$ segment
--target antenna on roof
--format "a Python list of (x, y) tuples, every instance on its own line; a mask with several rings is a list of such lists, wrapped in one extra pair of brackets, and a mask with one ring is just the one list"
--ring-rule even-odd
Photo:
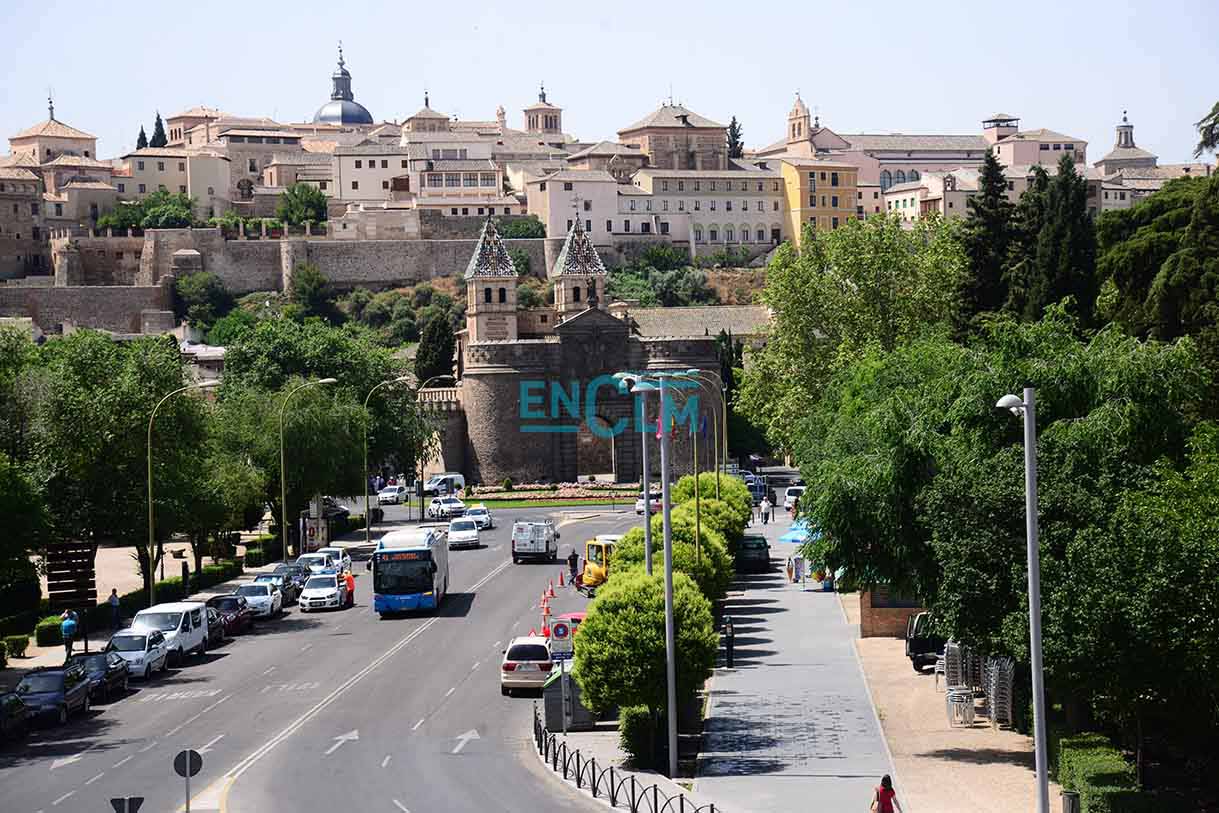
[(673, 106), (673, 86), (671, 81), (669, 84), (669, 89), (668, 102), (669, 106)]
[(48, 103), (49, 119), (54, 120), (53, 89), (51, 86), (48, 86)]
[(430, 107), (429, 94), (427, 89), (425, 86), (425, 108), (426, 108)]
[(338, 42), (338, 63), (340, 68), (344, 66), (344, 61), (342, 43), (340, 39)]

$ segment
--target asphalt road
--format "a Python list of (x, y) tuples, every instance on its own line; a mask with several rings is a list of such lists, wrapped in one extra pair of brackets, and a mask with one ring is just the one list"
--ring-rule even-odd
[[(192, 811), (225, 809), (229, 813), (358, 809), (364, 811), (599, 810), (599, 805), (545, 776), (531, 749), (531, 699), (501, 697), (497, 683), (501, 653), (508, 640), (538, 624), (539, 596), (562, 565), (511, 565), (508, 538), (512, 516), (560, 515), (552, 508), (497, 512), (497, 528), (483, 533), (483, 548), (450, 552), (451, 591), (438, 614), (381, 620), (371, 611), (368, 574), (358, 560), (355, 608), (307, 615), (293, 609), (145, 686), (135, 682), (128, 697), (102, 706), (64, 726), (36, 731), (25, 743), (0, 749), (0, 811), (104, 811), (113, 797), (144, 796), (142, 812), (180, 810), (185, 798), (184, 782), (172, 770), (173, 755), (189, 747), (203, 753), (203, 770), (192, 781)], [(620, 533), (640, 520), (628, 511), (563, 525), (560, 556), (596, 533)], [(583, 608), (586, 600), (568, 588), (550, 603), (556, 613)], [(402, 508), (389, 508), (387, 523), (392, 523)]]

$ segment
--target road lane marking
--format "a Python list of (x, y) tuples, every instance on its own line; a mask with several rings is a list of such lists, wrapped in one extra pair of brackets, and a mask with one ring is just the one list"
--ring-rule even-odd
[(262, 675), (268, 675), (275, 671), (276, 667), (275, 666), (271, 666), (263, 672), (262, 671)]
[(201, 754), (207, 753), (214, 749), (211, 747), (216, 744), (220, 739), (224, 738), (225, 734), (219, 734), (207, 743), (200, 749), (197, 750)]
[(300, 652), (305, 652), (312, 648), (313, 644), (311, 643), (307, 643), (301, 648)]
[(86, 786), (91, 784), (104, 776), (104, 772), (99, 773), (84, 783)]
[(334, 737), (334, 742), (331, 747), (324, 752), (324, 756), (328, 756), (336, 751), (348, 741), (359, 741), (358, 729)]
[(158, 742), (154, 740), (139, 750), (138, 753), (144, 753), (148, 751), (157, 746)]
[(112, 766), (113, 769), (116, 769), (127, 763), (129, 761), (134, 758), (134, 755), (129, 755)]
[(69, 791), (56, 799), (52, 802), (52, 806), (58, 806), (59, 804), (75, 794), (75, 791)]
[(395, 806), (403, 813), (410, 813), (409, 809), (404, 806), (401, 802), (396, 799), (391, 800)]
[(165, 736), (172, 736), (186, 726), (193, 722), (206, 713), (227, 700), (233, 695), (227, 695), (209, 706), (208, 706), (198, 713), (187, 719), (177, 726), (165, 732)]
[(479, 662), (475, 662), (473, 666), (471, 667), (471, 671), (475, 670), (481, 665), (481, 661), (477, 661)]
[(502, 645), (502, 641), (498, 640), (493, 644), (493, 649), (498, 649)]
[(444, 697), (446, 698), (452, 695), (455, 691), (455, 687), (450, 687), (450, 689), (445, 693)]
[[(438, 621), (446, 616), (435, 615), (334, 689), (324, 698), (228, 771), (224, 777), (235, 780), (279, 744), (283, 742), (353, 686), (408, 645)], [(466, 590), (475, 592), (508, 567), (510, 562), (504, 562)]]
[(381, 768), (385, 768), (388, 765), (392, 758), (392, 755), (387, 754), (383, 759), (381, 763)]
[(464, 748), (467, 743), (471, 740), (477, 740), (481, 738), (476, 730), (472, 729), (456, 737), (457, 743), (451, 753), (455, 755), (460, 753)]
[(417, 730), (425, 722), (425, 718), (421, 718), (411, 729), (413, 731)]

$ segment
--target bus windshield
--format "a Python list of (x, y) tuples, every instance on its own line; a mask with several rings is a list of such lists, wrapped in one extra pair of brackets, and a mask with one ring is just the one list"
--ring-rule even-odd
[(427, 592), (433, 589), (434, 563), (429, 559), (415, 554), (418, 558), (406, 559), (394, 558), (403, 554), (377, 555), (374, 565), (374, 592), (388, 594), (407, 594)]

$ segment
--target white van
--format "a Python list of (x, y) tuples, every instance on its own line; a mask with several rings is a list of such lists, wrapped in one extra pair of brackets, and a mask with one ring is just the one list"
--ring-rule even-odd
[(444, 472), (431, 477), (424, 483), (423, 490), (425, 496), (432, 496), (445, 494), (452, 495), (465, 488), (466, 482), (463, 474), (452, 472)]
[(170, 660), (180, 664), (187, 654), (196, 653), (203, 655), (207, 648), (207, 618), (206, 605), (201, 602), (177, 602), (157, 605), (138, 612), (132, 622), (132, 628), (159, 630), (163, 633)]
[(557, 540), (561, 537), (551, 521), (537, 521), (515, 520), (512, 528), (511, 541), (512, 562), (517, 564), (526, 559), (554, 562), (557, 560)]

